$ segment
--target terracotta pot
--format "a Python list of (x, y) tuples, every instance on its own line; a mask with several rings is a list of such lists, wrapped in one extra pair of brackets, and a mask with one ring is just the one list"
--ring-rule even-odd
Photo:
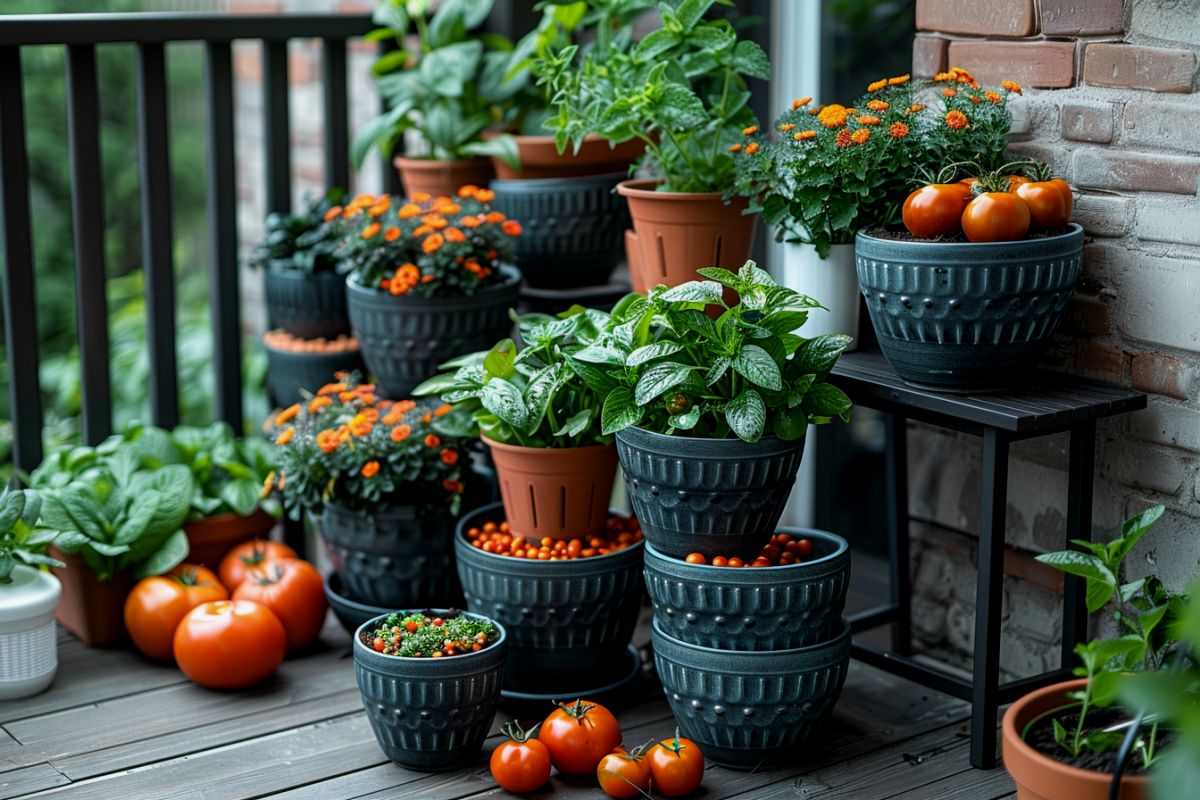
[[(1022, 734), (1031, 722), (1050, 711), (1072, 704), (1067, 694), (1085, 687), (1086, 678), (1054, 684), (1028, 693), (1013, 704), (1005, 714), (1002, 727), (1002, 749), (1004, 765), (1016, 783), (1018, 800), (1108, 800), (1112, 775), (1073, 767), (1040, 752), (1024, 742)], [(1149, 800), (1150, 777), (1144, 776), (1124, 776), (1119, 800)]]
[(206, 565), (215, 570), (224, 556), (237, 544), (254, 538), (265, 538), (276, 523), (275, 518), (260, 509), (248, 516), (242, 516), (232, 513), (221, 514), (185, 523), (183, 527), (189, 542), (188, 563)]
[[(554, 135), (515, 135), (521, 167), (515, 169), (498, 157), (491, 157), (497, 179), (509, 180), (581, 177), (628, 171), (629, 165), (644, 153), (645, 144), (637, 138), (612, 147), (606, 139), (596, 135), (587, 135), (578, 153), (574, 153), (572, 144), (561, 156), (557, 150)], [(492, 138), (499, 133), (485, 134), (485, 138)]]
[(631, 284), (634, 291), (644, 295), (648, 290), (643, 275), (643, 271), (639, 240), (636, 233), (632, 230), (626, 230), (624, 238), (627, 264), (629, 271)]
[(418, 192), (426, 192), (433, 196), (454, 196), (459, 187), (469, 184), (485, 188), (494, 175), (490, 160), (483, 157), (452, 161), (396, 156), (392, 161), (399, 171), (406, 197)]
[(123, 614), (125, 600), (134, 584), (133, 575), (128, 571), (118, 574), (109, 582), (101, 582), (82, 556), (65, 554), (51, 547), (50, 554), (66, 564), (66, 569), (54, 568), (53, 572), (62, 584), (62, 599), (56, 610), (56, 617), (59, 623), (88, 646), (103, 647), (119, 644), (126, 636)]
[(608, 518), (608, 511), (617, 465), (616, 446), (600, 445), (570, 448), (533, 448), (499, 443), (482, 437), (491, 450), (507, 520), (513, 534), (536, 538), (582, 538), (603, 532)]
[(736, 198), (727, 206), (719, 193), (689, 193), (655, 192), (656, 180), (629, 180), (618, 185), (617, 191), (627, 198), (633, 223), (637, 253), (628, 258), (635, 288), (640, 290), (660, 284), (673, 286), (699, 278), (696, 269), (718, 265), (735, 271), (750, 257), (757, 215), (742, 215), (748, 204), (744, 198)]

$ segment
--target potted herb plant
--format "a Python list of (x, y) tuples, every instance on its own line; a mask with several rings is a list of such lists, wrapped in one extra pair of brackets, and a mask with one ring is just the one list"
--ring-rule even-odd
[(1042, 555), (1037, 560), (1085, 580), (1088, 611), (1116, 622), (1113, 633), (1076, 647), (1078, 679), (1037, 689), (1016, 701), (1005, 714), (1002, 731), (1003, 762), (1017, 784), (1019, 798), (1034, 797), (1049, 800), (1103, 800), (1108, 797), (1122, 750), (1129, 750), (1119, 788), (1120, 798), (1150, 798), (1151, 779), (1147, 773), (1179, 734), (1163, 717), (1146, 717), (1147, 703), (1166, 704), (1177, 712), (1184, 709), (1177, 722), (1196, 712), (1197, 700), (1192, 654), (1180, 641), (1181, 634), (1195, 638), (1197, 632), (1179, 626), (1187, 599), (1171, 592), (1154, 576), (1126, 581), (1122, 571), (1125, 560), (1165, 510), (1157, 505), (1125, 522), (1118, 538), (1108, 543), (1075, 540), (1076, 549)]
[(347, 280), (351, 324), (369, 370), (388, 395), (397, 399), (406, 397), (416, 385), (437, 371), (437, 365), (454, 356), (488, 347), (511, 329), (507, 311), (517, 304), (521, 273), (511, 265), (513, 240), (522, 234), (522, 224), (487, 206), (491, 191), (464, 185), (453, 198), (417, 192), (410, 199), (393, 201), (385, 195), (370, 199), (370, 203), (352, 203), (342, 212), (351, 229), (341, 251), (352, 267)]
[(638, 138), (646, 148), (640, 164), (655, 175), (653, 179), (624, 181), (617, 190), (628, 199), (634, 235), (626, 237), (634, 289), (641, 291), (660, 283), (674, 285), (694, 279), (697, 268), (716, 265), (737, 268), (750, 254), (756, 217), (746, 214), (747, 200), (735, 194), (733, 147), (756, 128), (746, 78), (771, 79), (768, 57), (756, 43), (738, 38), (729, 20), (704, 18), (716, 0), (698, 0), (681, 4), (660, 4), (661, 25), (625, 53), (618, 43), (593, 48), (579, 60), (575, 44), (539, 59), (536, 70), (549, 87), (554, 113), (548, 121), (561, 152), (570, 142), (579, 149), (593, 133), (616, 145)]
[(485, 140), (481, 134), (497, 121), (495, 109), (505, 96), (504, 81), (483, 81), (486, 66), (497, 57), (504, 58), (507, 53), (494, 54), (486, 43), (489, 39), (474, 32), (485, 21), (493, 8), (494, 0), (442, 0), (430, 16), (428, 0), (381, 0), (372, 19), (381, 27), (369, 35), (373, 40), (393, 40), (396, 47), (380, 56), (371, 69), (389, 109), (358, 130), (351, 157), (358, 168), (372, 147), (391, 157), (407, 132), (413, 131), (426, 152), (418, 156), (395, 155), (394, 159), (407, 195), (424, 192), (433, 196), (450, 195), (461, 185), (486, 186), (493, 174), (487, 156), (498, 156), (516, 164), (516, 148), (511, 136), (501, 135)]
[(466, 766), (477, 758), (488, 735), (500, 700), (501, 673), (506, 653), (506, 631), (501, 625), (483, 616), (450, 609), (418, 611), (398, 611), (369, 620), (356, 631), (353, 644), (355, 672), (367, 717), (377, 740), (387, 757), (408, 769), (439, 771)]
[(267, 491), (277, 490), (289, 515), (296, 520), (307, 510), (319, 523), (319, 529), (341, 588), (349, 600), (384, 608), (454, 604), (459, 595), (453, 567), (453, 529), (466, 492), (474, 488), (465, 441), (435, 432), (433, 421), (450, 410), (450, 406), (418, 405), (410, 400), (394, 402), (377, 398), (373, 387), (351, 379), (322, 387), (311, 400), (285, 409), (275, 419), (275, 436), (279, 457), (279, 469), (266, 484)]
[(418, 387), (415, 394), (438, 394), (456, 405), (456, 414), (447, 416), (442, 425), (465, 419), (462, 434), (479, 434), (491, 450), (508, 524), (513, 534), (533, 538), (587, 538), (604, 532), (618, 459), (611, 435), (601, 433), (602, 386), (590, 386), (583, 377), (590, 367), (575, 358), (612, 331), (611, 317), (603, 311), (575, 307), (555, 317), (536, 314), (517, 319), (523, 348), (506, 338), (489, 350), (454, 360), (457, 371), (433, 378)]
[[(796, 334), (817, 302), (775, 282), (749, 261), (736, 273), (720, 268), (700, 268), (705, 280), (652, 289), (647, 297), (632, 295), (614, 308), (615, 332), (574, 357), (594, 367), (589, 380), (607, 394), (602, 411), (602, 434), (616, 434), (618, 453), (633, 507), (651, 546), (678, 559), (690, 553), (754, 558), (774, 532), (801, 460), (807, 426), (849, 417), (850, 399), (826, 379), (851, 337), (837, 333), (806, 339)], [(725, 288), (737, 294), (740, 302), (730, 307), (723, 298)], [(714, 308), (720, 313), (715, 320), (704, 311)]]
[(5, 489), (0, 495), (0, 650), (5, 654), (0, 660), (0, 700), (20, 699), (39, 693), (51, 685), (57, 670), (57, 646), (54, 617), (62, 595), (61, 583), (44, 567), (65, 567), (63, 562), (46, 555), (46, 549), (56, 534), (39, 526), (41, 499), (35, 490)]

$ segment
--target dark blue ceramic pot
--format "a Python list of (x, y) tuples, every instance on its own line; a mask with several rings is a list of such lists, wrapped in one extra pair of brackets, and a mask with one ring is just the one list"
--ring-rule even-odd
[(782, 530), (797, 539), (806, 538), (813, 542), (813, 558), (803, 563), (763, 568), (732, 568), (693, 564), (662, 554), (652, 546), (646, 547), (645, 574), (647, 589), (654, 606), (657, 623), (663, 632), (685, 643), (724, 650), (787, 650), (830, 640), (840, 629), (850, 569), (850, 553), (847, 541), (833, 534), (812, 529), (786, 528)]
[(285, 407), (302, 399), (301, 389), (313, 394), (322, 386), (335, 380), (334, 374), (340, 371), (362, 371), (364, 367), (361, 354), (358, 350), (335, 352), (298, 352), (275, 349), (264, 344), (267, 355), (268, 372), (267, 377), (268, 390), (274, 405)]
[(332, 571), (325, 577), (324, 592), (330, 608), (343, 627), (352, 635), (367, 621), (388, 613), (393, 609), (363, 603), (348, 597), (345, 589), (337, 573)]
[(1000, 243), (943, 243), (880, 238), (861, 231), (856, 238), (856, 264), (860, 286), (883, 353), (901, 378), (914, 386), (941, 391), (971, 393), (1003, 390), (1025, 384), (1070, 299), (1082, 269), (1083, 227), (1071, 222), (1067, 234)]
[(507, 645), (505, 628), (499, 625), (499, 638), (491, 645), (477, 652), (445, 658), (413, 658), (385, 655), (377, 652), (367, 644), (372, 631), (386, 615), (367, 621), (354, 633), (353, 652), (357, 682), (370, 725), (384, 753), (397, 764), (410, 769), (437, 771), (461, 768), (475, 761), (489, 732), (500, 700), (501, 678)]
[(455, 540), (458, 573), (469, 609), (505, 624), (509, 630), (509, 652), (504, 684), (507, 690), (545, 694), (591, 684), (610, 682), (627, 661), (626, 650), (636, 625), (642, 597), (643, 542), (606, 555), (563, 561), (538, 561), (491, 554), (471, 546), (464, 533), (471, 528), (503, 520), (503, 505), (495, 502), (461, 518)]
[(647, 542), (666, 555), (682, 558), (694, 551), (710, 557), (721, 555), (754, 558), (773, 535), (788, 498), (803, 454), (804, 438), (790, 442), (769, 436), (751, 445), (738, 439), (710, 439), (664, 435), (637, 428), (628, 428), (616, 434), (618, 453), (630, 500)]
[(681, 733), (698, 744), (707, 758), (721, 765), (747, 770), (775, 764), (796, 756), (795, 747), (820, 731), (832, 712), (848, 671), (851, 637), (848, 623), (843, 622), (841, 631), (833, 640), (801, 648), (776, 651), (726, 651), (684, 643), (664, 633), (657, 619), (652, 624), (652, 640), (657, 672)]
[(270, 329), (282, 329), (298, 337), (306, 339), (322, 338), (333, 339), (351, 332), (346, 306), (346, 277), (333, 271), (308, 272), (290, 267), (290, 261), (271, 261), (264, 272), (264, 297)]

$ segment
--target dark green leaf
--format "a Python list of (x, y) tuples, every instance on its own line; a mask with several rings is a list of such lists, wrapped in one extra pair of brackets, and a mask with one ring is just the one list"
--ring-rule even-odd
[(644, 406), (686, 380), (691, 370), (687, 365), (674, 362), (667, 362), (650, 366), (640, 377), (635, 388), (635, 401), (638, 406)]
[(165, 573), (184, 561), (189, 553), (189, 546), (187, 538), (182, 530), (176, 530), (164, 541), (162, 545), (136, 568), (135, 575), (138, 579)]
[(634, 402), (632, 393), (622, 386), (611, 391), (605, 399), (602, 411), (602, 434), (608, 435), (637, 424), (643, 418), (644, 410)]
[(775, 361), (763, 348), (753, 344), (749, 344), (742, 347), (732, 362), (733, 369), (750, 381), (758, 386), (775, 391), (780, 391), (783, 387), (779, 368)]
[(766, 409), (760, 394), (752, 389), (746, 389), (726, 405), (725, 418), (731, 429), (740, 439), (749, 443), (757, 442), (761, 437), (764, 431), (766, 419)]

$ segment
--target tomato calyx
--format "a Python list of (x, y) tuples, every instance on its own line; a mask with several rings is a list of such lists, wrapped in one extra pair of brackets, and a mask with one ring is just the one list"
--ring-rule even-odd
[(572, 703), (567, 703), (557, 702), (555, 703), (566, 715), (575, 720), (578, 724), (582, 724), (588, 712), (595, 707), (593, 704), (585, 704), (582, 699), (578, 699)]
[(182, 586), (191, 587), (204, 585), (208, 585), (208, 582), (202, 579), (197, 568), (193, 567), (189, 567), (178, 571), (172, 574), (171, 577)]
[(266, 548), (262, 540), (256, 538), (253, 542), (251, 553), (245, 556), (241, 556), (240, 559), (247, 567), (255, 568), (262, 564), (266, 559)]
[(679, 729), (680, 728), (676, 727), (673, 738), (670, 742), (664, 741), (657, 743), (658, 746), (670, 752), (674, 753), (678, 758), (687, 748), (681, 741)]
[(501, 729), (502, 734), (512, 741), (521, 744), (523, 744), (532, 739), (535, 739), (542, 723), (537, 724), (527, 730), (523, 729), (518, 720), (514, 720), (503, 725)]

